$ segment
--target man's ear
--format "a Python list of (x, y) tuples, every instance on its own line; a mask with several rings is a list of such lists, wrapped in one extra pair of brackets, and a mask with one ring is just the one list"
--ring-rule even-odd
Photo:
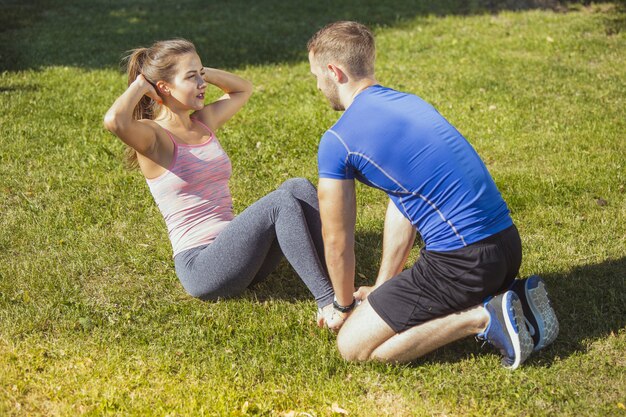
[(166, 82), (164, 81), (159, 81), (156, 83), (156, 87), (157, 91), (159, 94), (168, 95), (170, 94), (170, 89)]
[(345, 71), (341, 68), (340, 67), (333, 64), (328, 64), (327, 67), (329, 74), (336, 82), (341, 83), (345, 82), (349, 79)]

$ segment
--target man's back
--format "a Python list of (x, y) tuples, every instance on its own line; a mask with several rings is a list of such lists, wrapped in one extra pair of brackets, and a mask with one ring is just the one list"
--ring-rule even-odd
[(376, 85), (361, 92), (335, 125), (323, 137), (318, 151), (320, 178), (350, 179), (354, 178), (386, 192), (405, 216), (417, 227), (429, 250), (446, 251), (462, 247), (490, 236), (512, 225), (507, 207), (482, 161), (464, 137), (431, 106), (418, 97)]

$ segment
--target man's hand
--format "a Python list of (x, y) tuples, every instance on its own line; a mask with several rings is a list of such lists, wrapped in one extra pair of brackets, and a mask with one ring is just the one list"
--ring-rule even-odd
[(338, 311), (334, 308), (332, 304), (330, 304), (318, 310), (317, 317), (317, 324), (319, 328), (327, 327), (333, 332), (337, 333), (347, 318), (348, 318), (352, 311), (345, 313)]
[(330, 318), (326, 322), (327, 327), (335, 333), (338, 333), (340, 329), (343, 325), (352, 312), (353, 310), (349, 312), (345, 313), (340, 312), (333, 308)]
[(362, 286), (358, 288), (358, 289), (354, 294), (355, 299), (356, 299), (361, 302), (365, 300), (368, 296), (375, 288), (374, 286)]

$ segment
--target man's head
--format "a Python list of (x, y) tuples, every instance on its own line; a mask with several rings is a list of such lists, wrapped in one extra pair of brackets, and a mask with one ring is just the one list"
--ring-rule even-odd
[(357, 22), (345, 21), (339, 21), (327, 25), (314, 34), (307, 44), (312, 73), (316, 76), (318, 87), (329, 100), (335, 110), (345, 109), (340, 100), (339, 85), (349, 80), (355, 82), (367, 78), (374, 79), (375, 45), (373, 34), (367, 27)]

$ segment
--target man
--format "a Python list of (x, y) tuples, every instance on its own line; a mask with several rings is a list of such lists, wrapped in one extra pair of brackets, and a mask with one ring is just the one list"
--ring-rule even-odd
[[(317, 85), (335, 110), (345, 111), (335, 125), (324, 134), (319, 145), (319, 196), (326, 261), (335, 292), (334, 310), (326, 313), (323, 320), (331, 329), (338, 330), (337, 343), (343, 357), (350, 360), (410, 361), (439, 347), (469, 335), (476, 335), (502, 351), (504, 367), (515, 369), (535, 350), (552, 342), (558, 332), (558, 323), (541, 279), (537, 277), (514, 281), (521, 263), (521, 242), (506, 205), (481, 159), (464, 137), (431, 106), (418, 97), (380, 86), (374, 75), (375, 48), (373, 36), (367, 27), (355, 22), (335, 22), (319, 30), (307, 44), (311, 71), (317, 79)], [(354, 251), (354, 231), (356, 219), (355, 179), (383, 191), (390, 197), (385, 220), (382, 261), (374, 287), (362, 287), (354, 293), (355, 256)], [(418, 230), (426, 245), (412, 269), (402, 271)], [(363, 300), (356, 310), (357, 299)]]

